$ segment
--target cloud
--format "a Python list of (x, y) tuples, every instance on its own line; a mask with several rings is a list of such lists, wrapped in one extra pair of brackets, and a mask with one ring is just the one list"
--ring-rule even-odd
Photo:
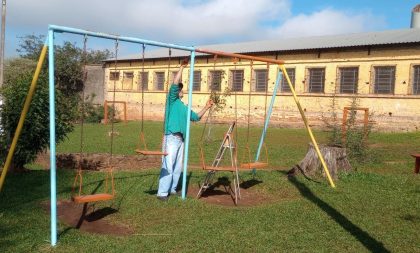
[[(8, 1), (7, 12), (7, 30), (11, 36), (30, 34), (46, 34), (48, 24), (53, 24), (109, 33), (187, 45), (193, 45), (256, 40), (275, 39), (290, 37), (298, 37), (368, 31), (380, 29), (385, 27), (384, 18), (376, 16), (366, 11), (350, 12), (328, 8), (307, 14), (292, 13), (293, 0), (126, 0), (122, 1), (106, 0), (45, 0), (39, 1), (25, 0)], [(16, 38), (13, 42), (5, 47), (16, 47)]]
[(375, 16), (369, 12), (353, 13), (347, 13), (343, 11), (335, 10), (331, 8), (328, 8), (308, 15), (302, 14), (292, 17), (278, 27), (270, 29), (269, 33), (271, 37), (300, 37), (315, 36), (339, 34), (354, 33), (375, 30), (385, 27), (385, 17)]
[(97, 0), (75, 0), (71, 1), (65, 0), (45, 0), (41, 1), (25, 0), (10, 1), (8, 22), (11, 26), (20, 27), (24, 26), (30, 29), (39, 29), (50, 24), (55, 24), (106, 32), (116, 34), (143, 36), (151, 37), (155, 39), (172, 39), (178, 41), (186, 37), (192, 40), (203, 40), (225, 36), (234, 37), (247, 37), (253, 31), (257, 30), (260, 23), (266, 20), (275, 20), (279, 17), (283, 17), (290, 14), (289, 0), (195, 0), (191, 1), (181, 0), (127, 0), (123, 1)]

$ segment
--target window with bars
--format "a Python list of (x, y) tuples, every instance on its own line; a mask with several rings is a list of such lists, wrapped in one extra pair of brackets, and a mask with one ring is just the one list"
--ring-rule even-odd
[(312, 68), (308, 69), (309, 74), (308, 77), (308, 92), (313, 93), (323, 93), (324, 91), (325, 77), (325, 68)]
[(233, 91), (237, 91), (241, 92), (243, 91), (243, 87), (244, 71), (242, 70), (232, 70), (231, 73), (231, 90)]
[(123, 80), (122, 89), (127, 90), (131, 90), (133, 89), (133, 85), (134, 73), (132, 72), (123, 72)]
[(117, 72), (110, 72), (109, 79), (109, 80), (113, 81), (115, 80), (119, 80), (119, 74), (121, 73)]
[(200, 91), (201, 89), (201, 71), (194, 71), (193, 76), (193, 91)]
[(377, 94), (393, 94), (394, 92), (395, 80), (395, 67), (393, 66), (384, 66), (382, 67), (374, 67), (375, 78), (374, 79), (374, 93)]
[(358, 87), (358, 67), (341, 67), (343, 68), (339, 68), (339, 81), (340, 93), (344, 93), (349, 94), (347, 93), (353, 94), (357, 93)]
[(268, 84), (268, 70), (266, 69), (262, 69), (260, 70), (254, 70), (254, 76), (255, 80), (254, 91), (259, 92), (266, 92), (266, 91)]
[(142, 91), (142, 86), (143, 88), (143, 90), (148, 90), (148, 76), (149, 78), (148, 72), (139, 72), (139, 73), (138, 90)]
[(210, 71), (209, 80), (209, 90), (212, 91), (221, 91), (222, 73), (222, 71), (216, 70), (214, 71)]
[(416, 95), (420, 95), (420, 65), (415, 65), (417, 66), (413, 66), (413, 77), (412, 90), (412, 94)]
[(154, 82), (155, 90), (159, 90), (162, 91), (164, 90), (165, 76), (165, 72), (155, 72), (155, 77)]
[[(290, 81), (294, 88), (295, 86), (295, 68), (286, 68), (286, 72), (289, 77)], [(281, 86), (280, 88), (281, 92), (291, 92), (290, 86), (289, 85), (286, 79), (287, 78), (283, 76), (283, 78), (281, 80)]]

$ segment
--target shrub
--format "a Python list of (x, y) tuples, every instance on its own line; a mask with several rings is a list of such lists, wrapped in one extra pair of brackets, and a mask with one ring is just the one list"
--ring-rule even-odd
[(327, 118), (323, 117), (323, 120), (330, 133), (328, 140), (329, 141), (328, 145), (345, 147), (351, 160), (358, 162), (362, 162), (368, 158), (368, 148), (367, 141), (372, 128), (372, 123), (370, 119), (372, 114), (369, 115), (367, 127), (357, 121), (357, 110), (355, 110), (359, 105), (359, 98), (356, 96), (352, 97), (348, 116), (345, 125), (346, 130), (343, 134), (342, 127), (342, 120), (338, 118), (336, 97), (333, 96), (330, 107), (330, 112), (331, 116)]
[[(100, 104), (94, 104), (93, 101), (96, 95), (95, 94), (91, 94), (91, 95), (86, 96), (85, 102), (84, 107), (85, 105), (84, 112), (85, 110), (84, 122), (89, 123), (100, 123), (104, 117), (104, 106)], [(112, 116), (113, 107), (112, 106), (108, 106), (108, 119), (111, 120)], [(114, 123), (118, 121), (117, 116), (118, 111), (115, 111), (114, 119)], [(81, 115), (81, 111), (80, 111), (78, 115)], [(81, 107), (78, 109), (81, 110)]]
[[(49, 147), (49, 98), (48, 79), (46, 74), (39, 76), (37, 88), (34, 95), (27, 115), (23, 127), (14, 155), (11, 169), (22, 169), (24, 165), (33, 161), (38, 153)], [(3, 156), (2, 159), (4, 162), (4, 155), (8, 152), (10, 142), (15, 132), (23, 106), (26, 97), (32, 80), (32, 71), (28, 71), (9, 79), (2, 91), (3, 103), (1, 113), (1, 124), (3, 128), (0, 139), (2, 152)], [(72, 121), (74, 120), (75, 110), (68, 104), (66, 99), (60, 91), (56, 89), (56, 139), (57, 143), (63, 141), (68, 133), (73, 129)]]

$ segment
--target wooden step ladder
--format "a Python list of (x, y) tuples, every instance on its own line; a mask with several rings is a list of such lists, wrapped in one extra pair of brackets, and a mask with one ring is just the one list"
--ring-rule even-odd
[[(208, 172), (203, 182), (197, 195), (197, 198), (200, 198), (204, 191), (208, 189), (212, 185), (212, 181), (217, 171), (228, 171), (232, 172), (233, 186), (233, 198), (236, 205), (240, 197), (239, 176), (237, 164), (236, 149), (236, 145), (233, 138), (233, 130), (235, 126), (235, 121), (230, 126), (224, 137), (216, 155), (213, 161), (211, 166), (206, 166), (204, 156), (204, 150), (201, 151), (202, 159), (202, 164), (203, 170), (209, 171)], [(231, 166), (219, 166), (224, 156), (227, 149), (229, 150), (231, 162)]]

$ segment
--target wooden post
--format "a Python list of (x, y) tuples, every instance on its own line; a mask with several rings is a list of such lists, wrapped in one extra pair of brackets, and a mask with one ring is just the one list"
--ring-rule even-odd
[(416, 154), (411, 154), (411, 156), (415, 158), (415, 167), (414, 172), (415, 174), (419, 174), (420, 170), (420, 153)]
[(109, 101), (105, 100), (104, 103), (104, 124), (107, 124), (108, 122), (108, 103), (115, 104), (123, 104), (124, 122), (125, 123), (127, 123), (127, 109), (126, 102), (124, 101)]
[(369, 109), (368, 108), (354, 107), (355, 108), (350, 107), (344, 107), (343, 111), (342, 128), (342, 140), (344, 144), (346, 141), (346, 133), (347, 129), (346, 124), (348, 115), (348, 111), (355, 111), (357, 110), (364, 111), (364, 138), (368, 137), (367, 136), (368, 130)]
[(104, 102), (104, 124), (107, 124), (108, 118), (108, 104), (106, 99)]
[(126, 114), (127, 111), (126, 102), (123, 102), (124, 112), (124, 123), (127, 123), (127, 112)]

